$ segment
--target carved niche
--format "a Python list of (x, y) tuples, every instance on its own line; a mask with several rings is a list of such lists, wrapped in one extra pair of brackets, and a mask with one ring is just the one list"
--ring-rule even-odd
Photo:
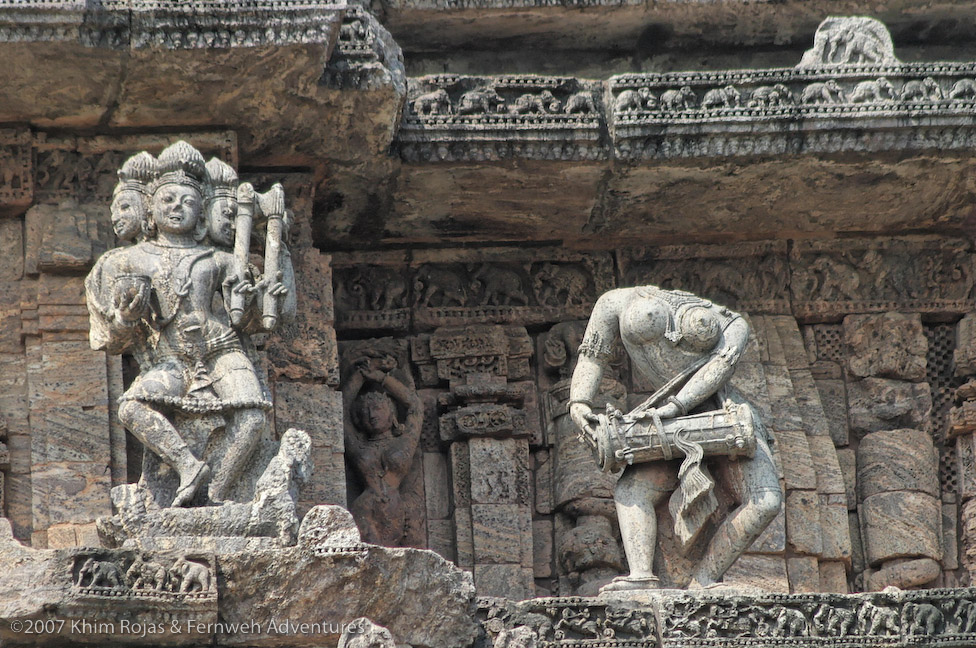
[(345, 438), (345, 453), (348, 475), (350, 508), (364, 541), (389, 546), (426, 546), (426, 516), (422, 454), (419, 444), (424, 415), (423, 406), (416, 390), (408, 362), (407, 342), (388, 338), (343, 343), (341, 347), (341, 364)]

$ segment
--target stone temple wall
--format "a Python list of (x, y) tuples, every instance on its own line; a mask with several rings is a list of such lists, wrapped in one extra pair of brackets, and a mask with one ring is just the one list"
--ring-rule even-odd
[[(96, 545), (94, 519), (111, 514), (110, 488), (139, 477), (141, 449), (116, 420), (116, 401), (135, 372), (130, 362), (89, 349), (83, 278), (97, 257), (115, 244), (108, 212), (115, 172), (127, 156), (181, 139), (234, 164), (255, 187), (283, 182), (297, 221), (291, 247), (300, 289), (298, 321), (260, 344), (273, 390), (277, 430), (300, 423), (312, 436), (315, 475), (301, 493), (302, 504), (352, 504), (364, 489), (344, 452), (351, 423), (343, 412), (342, 389), (363, 354), (384, 358), (423, 400), (423, 428), (402, 492), (404, 521), (391, 544), (431, 549), (473, 573), (478, 594), (513, 598), (589, 595), (626, 568), (612, 503), (613, 477), (599, 472), (566, 416), (567, 387), (586, 319), (597, 297), (608, 289), (647, 283), (691, 291), (748, 315), (754, 336), (733, 382), (754, 397), (776, 438), (775, 454), (786, 496), (783, 511), (726, 576), (729, 582), (796, 594), (969, 586), (976, 559), (976, 387), (973, 222), (976, 65), (964, 39), (971, 16), (966, 3), (945, 2), (909, 25), (892, 2), (876, 7), (895, 37), (920, 52), (919, 61), (902, 62), (880, 22), (859, 23), (870, 44), (840, 49), (831, 3), (783, 3), (783, 12), (747, 4), (752, 19), (720, 34), (740, 3), (677, 3), (677, 10), (635, 3), (596, 3), (580, 12), (541, 3), (380, 3), (374, 8), (321, 2), (186, 4), (135, 2), (0, 4), (0, 247), (0, 419), (3, 510), (17, 538), (39, 549)], [(617, 43), (649, 45), (633, 25), (649, 12), (683, 62), (710, 57), (709, 69), (675, 73), (659, 52), (622, 64)], [(634, 407), (650, 390), (621, 357), (601, 390), (608, 402)], [(691, 558), (677, 553), (664, 506), (659, 570), (666, 585), (685, 585)], [(779, 62), (726, 70), (713, 61), (729, 49)], [(579, 41), (608, 63), (605, 69), (570, 56)], [(497, 52), (507, 46), (525, 54), (517, 65)], [(545, 63), (548, 49), (562, 55), (558, 66)], [(478, 64), (478, 46), (497, 53)], [(474, 23), (484, 40), (470, 47)]]

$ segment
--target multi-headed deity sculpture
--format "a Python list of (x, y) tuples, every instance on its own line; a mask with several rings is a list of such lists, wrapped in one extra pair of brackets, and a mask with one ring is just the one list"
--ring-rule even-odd
[[(234, 499), (234, 490), (262, 440), (269, 436), (268, 415), (272, 405), (264, 377), (257, 372), (251, 333), (270, 330), (294, 312), (294, 280), (285, 240), (290, 215), (285, 211), (283, 190), (278, 184), (265, 194), (256, 194), (249, 184), (240, 184), (232, 167), (215, 158), (206, 164), (200, 152), (182, 140), (168, 147), (156, 158), (144, 152), (129, 159), (120, 171), (112, 205), (112, 223), (119, 241), (130, 244), (111, 250), (100, 258), (86, 280), (92, 347), (115, 354), (130, 353), (137, 359), (140, 372), (120, 399), (119, 418), (170, 478), (170, 487), (158, 486), (166, 496), (160, 507), (219, 504)], [(265, 249), (263, 270), (251, 263), (252, 231)]]
[[(669, 507), (676, 537), (683, 549), (691, 549), (717, 508), (710, 462), (726, 477), (737, 506), (716, 529), (692, 574), (690, 587), (709, 587), (719, 582), (732, 564), (754, 541), (780, 510), (782, 494), (769, 445), (769, 438), (755, 407), (728, 383), (749, 340), (749, 326), (739, 314), (686, 292), (645, 286), (608, 291), (598, 299), (587, 326), (571, 384), (570, 413), (585, 440), (595, 447), (600, 468), (610, 471), (624, 470), (615, 486), (614, 498), (630, 574), (613, 580), (602, 591), (653, 589), (660, 585), (653, 566), (658, 531), (655, 507), (670, 492)], [(621, 342), (635, 368), (657, 389), (649, 399), (627, 415), (608, 407), (607, 413), (594, 413), (592, 403), (616, 343)]]

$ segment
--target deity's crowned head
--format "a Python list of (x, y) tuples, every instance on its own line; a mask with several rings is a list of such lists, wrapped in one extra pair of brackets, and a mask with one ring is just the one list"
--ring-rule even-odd
[(152, 197), (150, 211), (150, 216), (159, 231), (166, 234), (177, 235), (193, 234), (195, 239), (201, 240), (206, 231), (206, 224), (202, 218), (204, 188), (204, 181), (207, 176), (206, 166), (202, 155), (194, 147), (183, 141), (179, 141), (164, 150), (158, 158), (156, 175), (152, 185)]
[(150, 197), (150, 187), (156, 168), (156, 160), (148, 152), (141, 152), (127, 160), (118, 173), (119, 181), (113, 192), (113, 200), (111, 206), (111, 219), (114, 232), (120, 241), (127, 242), (146, 237), (148, 231), (147, 216)]
[(207, 227), (208, 236), (213, 244), (224, 247), (230, 247), (234, 246), (235, 223), (238, 207), (237, 199), (238, 181), (238, 175), (231, 166), (216, 158), (212, 158), (206, 165), (208, 176), (205, 199)]

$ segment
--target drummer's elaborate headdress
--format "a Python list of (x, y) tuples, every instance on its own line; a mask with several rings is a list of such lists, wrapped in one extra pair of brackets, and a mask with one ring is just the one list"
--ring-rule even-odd
[(157, 160), (150, 154), (144, 151), (129, 158), (118, 172), (119, 181), (113, 191), (113, 196), (117, 195), (123, 191), (135, 191), (146, 196), (150, 195), (150, 185), (153, 181), (156, 171)]
[(205, 182), (207, 177), (207, 169), (202, 153), (186, 142), (181, 140), (166, 148), (160, 155), (157, 162), (157, 168), (154, 180), (151, 187), (153, 193), (163, 186), (170, 184), (176, 184), (193, 187), (203, 195)]
[(214, 157), (205, 166), (208, 176), (207, 191), (205, 197), (208, 202), (220, 198), (228, 198), (236, 201), (239, 182), (238, 175), (230, 165)]

